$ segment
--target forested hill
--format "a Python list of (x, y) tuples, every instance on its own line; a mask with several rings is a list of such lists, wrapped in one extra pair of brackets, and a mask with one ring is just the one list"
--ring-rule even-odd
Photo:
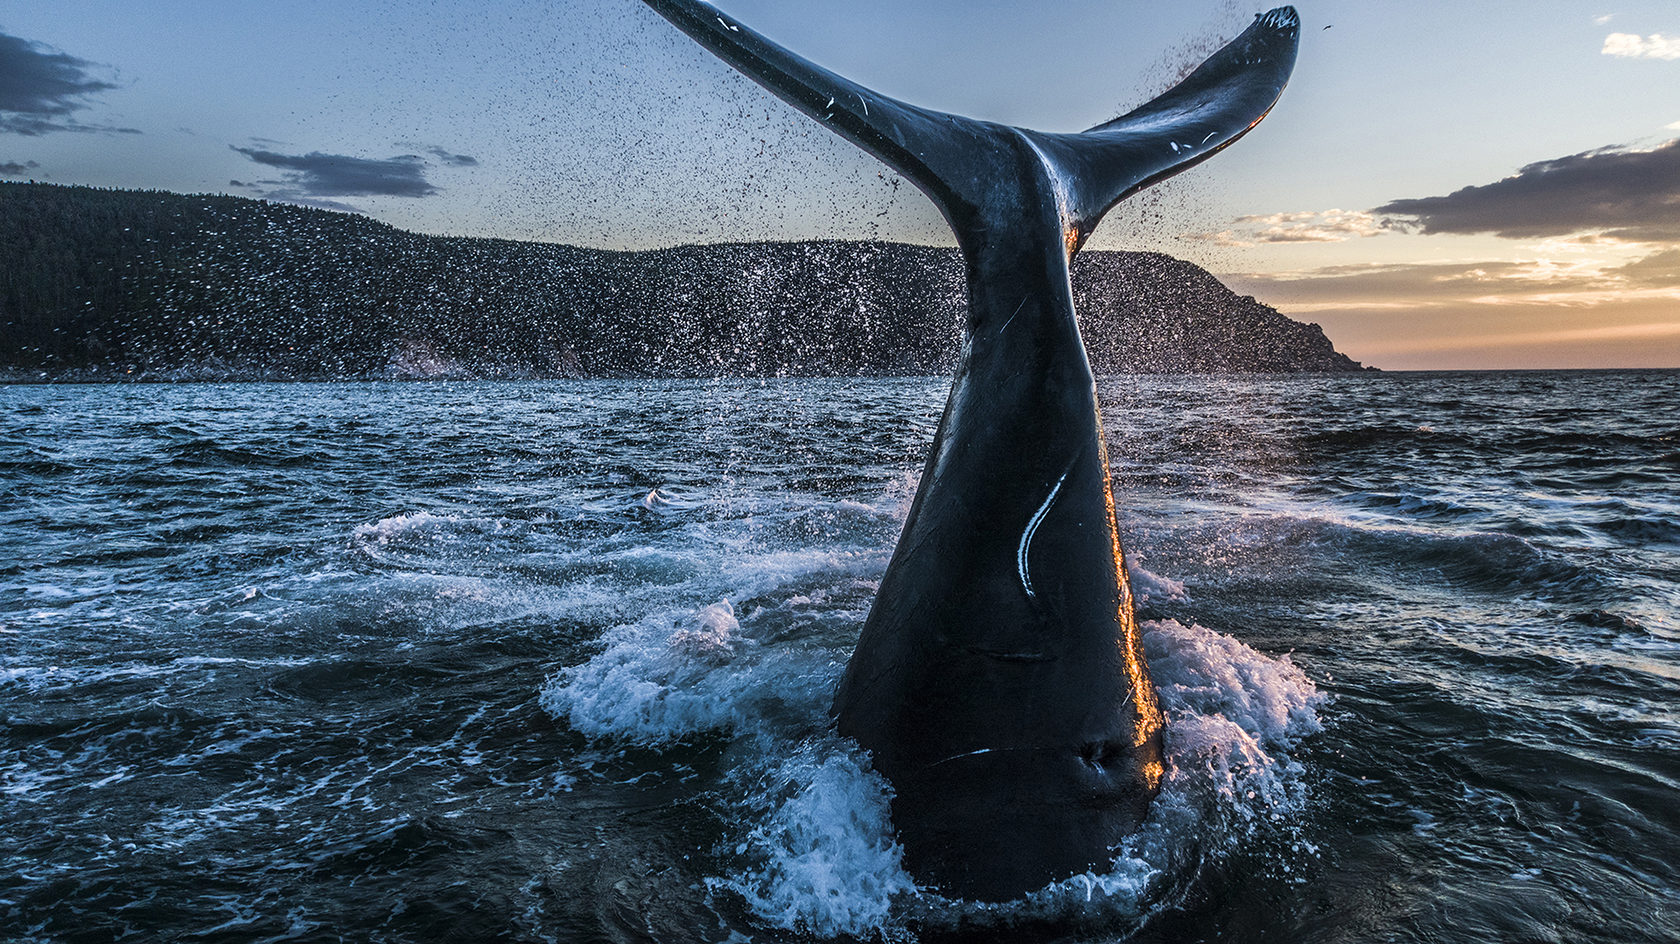
[[(958, 347), (964, 291), (962, 266), (954, 250), (875, 242), (752, 243), (620, 253), (551, 244), (416, 235), (355, 215), (226, 196), (197, 196), (0, 182), (0, 367), (10, 379), (206, 379), (351, 377), (716, 375), (941, 373), (951, 368)], [(1358, 370), (1320, 331), (1228, 290), (1201, 268), (1157, 253), (1085, 252), (1075, 264), (1074, 281), (1082, 328), (1097, 373), (1333, 371)]]

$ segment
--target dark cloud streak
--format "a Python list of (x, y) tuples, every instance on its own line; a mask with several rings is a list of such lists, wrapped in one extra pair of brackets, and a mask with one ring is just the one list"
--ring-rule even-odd
[(1504, 238), (1536, 238), (1598, 231), (1616, 239), (1658, 242), (1680, 240), (1680, 138), (1648, 151), (1603, 148), (1527, 165), (1512, 176), (1490, 184), (1466, 187), (1445, 196), (1395, 200), (1373, 211), (1400, 219), (1424, 233), (1492, 233)]
[(21, 162), (10, 162), (0, 163), (0, 176), (18, 176), (39, 167), (38, 163), (34, 161)]
[(89, 106), (91, 96), (117, 87), (115, 83), (95, 77), (96, 65), (39, 43), (0, 32), (0, 132), (34, 136), (60, 131), (138, 133), (135, 129), (116, 128), (81, 123), (68, 116)]
[(468, 155), (451, 153), (441, 147), (434, 146), (426, 148), (426, 152), (438, 158), (444, 165), (458, 167), (476, 166), (480, 163), (476, 158)]
[(434, 195), (439, 190), (426, 179), (427, 161), (416, 155), (402, 155), (382, 160), (313, 152), (302, 155), (289, 155), (263, 149), (231, 146), (236, 151), (257, 163), (287, 172), (284, 181), (265, 182), (284, 187), (269, 195), (280, 199), (367, 196), (395, 196), (416, 198)]
[(1657, 287), (1680, 286), (1680, 249), (1671, 249), (1647, 256), (1613, 270), (1618, 275), (1636, 285)]

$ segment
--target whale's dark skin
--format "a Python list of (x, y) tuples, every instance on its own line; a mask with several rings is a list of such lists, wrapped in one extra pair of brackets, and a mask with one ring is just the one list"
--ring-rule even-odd
[(1075, 318), (1068, 266), (1106, 211), (1127, 196), (1206, 159), (1254, 128), (1277, 100), (1294, 64), (1300, 23), (1291, 7), (1268, 12), (1171, 90), (1132, 112), (1079, 134), (1044, 133), (939, 113), (886, 98), (795, 56), (698, 0), (645, 0), (648, 5), (749, 77), (890, 165), (930, 196), (954, 230), (965, 260), (970, 306), (960, 364), (906, 524), (834, 701), (838, 730), (864, 747), (895, 792), (891, 811), (909, 872), (922, 884), (968, 899), (1006, 900), (1086, 870), (1107, 871), (1115, 847), (1142, 822), (1163, 778), (1162, 716), (1144, 657), (1122, 553), (1093, 378)]

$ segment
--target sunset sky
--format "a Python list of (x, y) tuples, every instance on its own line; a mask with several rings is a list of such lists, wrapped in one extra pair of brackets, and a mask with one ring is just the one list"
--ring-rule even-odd
[[(361, 212), (410, 230), (627, 247), (748, 239), (877, 238), (950, 242), (932, 205), (869, 158), (733, 73), (634, 0), (211, 3), (0, 0), (0, 178), (262, 197)], [(1290, 315), (1321, 323), (1341, 351), (1383, 368), (1680, 366), (1680, 5), (1670, 0), (1371, 3), (1367, 0), (1308, 0), (1296, 76), (1270, 119), (1230, 151), (1114, 211), (1091, 246), (1164, 251), (1198, 263)], [(1047, 130), (1080, 130), (1143, 101), (1242, 29), (1261, 6), (1226, 1), (1161, 4), (1121, 0), (723, 0), (721, 8), (805, 56), (878, 90), (917, 104)]]

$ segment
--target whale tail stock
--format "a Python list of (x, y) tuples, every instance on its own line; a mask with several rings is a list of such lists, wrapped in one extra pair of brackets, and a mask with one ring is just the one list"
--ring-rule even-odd
[(1006, 226), (1053, 194), (1071, 258), (1108, 210), (1129, 195), (1194, 166), (1236, 141), (1260, 122), (1280, 96), (1294, 62), (1300, 22), (1293, 8), (1281, 7), (1259, 16), (1246, 30), (1171, 89), (1130, 112), (1080, 133), (1043, 133), (921, 108), (880, 94), (795, 55), (701, 0), (645, 0), (646, 4), (733, 67), (884, 162), (928, 194), (950, 223), (965, 251), (1001, 223)]

